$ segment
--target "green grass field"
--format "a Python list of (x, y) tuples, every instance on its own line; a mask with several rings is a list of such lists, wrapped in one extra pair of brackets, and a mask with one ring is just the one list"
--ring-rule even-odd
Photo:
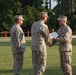
[[(10, 38), (6, 38), (0, 37), (0, 75), (13, 75), (13, 59), (10, 43)], [(47, 47), (47, 65), (46, 70), (44, 75), (63, 75), (63, 74), (60, 67), (59, 53), (58, 48), (58, 43), (56, 44), (52, 47)], [(26, 42), (26, 50), (24, 58), (24, 63), (22, 73), (22, 75), (33, 75), (32, 61), (31, 52), (31, 40), (28, 39), (30, 38), (25, 38), (27, 39)], [(72, 63), (73, 71), (73, 75), (76, 75), (76, 39), (73, 39), (72, 43), (73, 45), (73, 50)]]

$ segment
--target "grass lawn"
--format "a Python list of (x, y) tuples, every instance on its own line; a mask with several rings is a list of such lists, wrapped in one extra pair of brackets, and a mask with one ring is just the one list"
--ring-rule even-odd
[[(6, 38), (0, 37), (0, 75), (13, 75), (13, 58), (10, 44), (10, 40), (9, 39), (11, 38)], [(63, 74), (60, 67), (59, 53), (58, 48), (58, 43), (56, 44), (52, 47), (50, 48), (51, 47), (47, 47), (47, 65), (46, 70), (44, 75), (63, 75)], [(31, 39), (30, 41), (27, 37), (26, 40), (27, 38), (26, 43), (26, 51), (24, 57), (24, 65), (23, 66), (22, 75), (33, 75), (32, 61), (31, 52)], [(73, 71), (73, 75), (76, 75), (76, 39), (73, 39), (72, 43), (73, 45), (73, 52), (72, 61)]]

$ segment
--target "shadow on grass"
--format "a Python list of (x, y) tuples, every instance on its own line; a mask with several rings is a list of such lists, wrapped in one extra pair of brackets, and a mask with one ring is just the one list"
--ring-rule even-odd
[[(56, 68), (58, 67), (54, 68), (52, 68), (46, 69), (46, 71), (44, 75), (63, 75), (63, 73), (60, 67)], [(76, 75), (76, 66), (73, 66), (73, 71), (72, 69), (73, 75)]]
[(26, 42), (26, 46), (31, 46), (31, 40), (27, 40)]
[[(1, 41), (0, 44), (0, 46), (11, 46), (11, 42), (5, 41)], [(31, 46), (31, 41), (29, 40), (27, 41), (26, 42), (26, 46)]]
[[(11, 42), (5, 41), (1, 41), (0, 44), (0, 46), (10, 46), (11, 44)], [(26, 46), (31, 46), (31, 40), (26, 40)], [(72, 44), (74, 46), (76, 46), (76, 39), (73, 39)], [(54, 46), (59, 46), (59, 45), (58, 41), (55, 45), (54, 43)]]
[(76, 65), (74, 66), (73, 67), (73, 75), (76, 75)]
[(22, 75), (33, 75), (33, 69), (25, 69), (23, 70), (22, 71)]
[[(13, 72), (13, 70), (0, 70), (0, 75), (14, 75)], [(22, 70), (22, 71), (21, 75), (33, 75), (33, 73), (32, 69), (26, 69)]]
[(61, 69), (56, 67), (57, 68), (50, 68), (46, 69), (45, 74), (43, 75), (62, 75), (62, 73)]
[(75, 37), (72, 41), (72, 45), (75, 46), (76, 46), (76, 39)]
[(13, 71), (11, 70), (0, 70), (0, 75), (7, 75), (13, 73)]
[[(44, 74), (45, 75), (63, 75), (63, 72), (62, 72), (60, 67), (56, 67), (54, 68), (46, 68), (46, 70)], [(0, 75), (13, 75), (13, 70), (0, 70)], [(22, 71), (22, 75), (33, 75), (33, 70), (31, 69), (23, 69)], [(73, 66), (73, 75), (76, 75), (76, 66)]]
[(10, 42), (6, 42), (2, 41), (4, 42), (0, 42), (0, 46), (10, 46), (12, 44)]

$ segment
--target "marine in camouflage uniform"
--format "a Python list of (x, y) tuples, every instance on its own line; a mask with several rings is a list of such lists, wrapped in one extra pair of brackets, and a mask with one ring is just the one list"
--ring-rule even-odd
[(58, 17), (59, 23), (61, 26), (58, 31), (59, 38), (58, 36), (57, 41), (61, 44), (59, 44), (60, 58), (60, 62), (62, 70), (64, 74), (65, 75), (72, 75), (72, 43), (71, 45), (72, 37), (72, 31), (70, 27), (66, 25), (67, 19), (67, 17), (65, 16), (61, 16), (59, 19)]
[(12, 50), (14, 61), (14, 75), (20, 75), (23, 63), (24, 54), (25, 48), (25, 40), (24, 33), (21, 27), (20, 26), (23, 22), (24, 18), (23, 20), (22, 15), (16, 15), (15, 18), (16, 23), (15, 23), (11, 29), (10, 33), (11, 35), (11, 44)]
[[(32, 59), (34, 71), (34, 75), (43, 75), (44, 72), (46, 67), (46, 61), (47, 53), (46, 48), (46, 44), (50, 46), (51, 46), (52, 42), (49, 35), (49, 30), (46, 24), (44, 23), (47, 19), (47, 17), (48, 17), (46, 12), (41, 12), (40, 15), (40, 20), (36, 22), (32, 25), (31, 31), (32, 37), (32, 47), (31, 45), (32, 53)], [(44, 22), (44, 20), (45, 20), (45, 21)]]

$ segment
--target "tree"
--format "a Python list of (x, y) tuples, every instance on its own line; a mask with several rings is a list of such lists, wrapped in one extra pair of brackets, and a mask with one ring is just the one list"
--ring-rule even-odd
[[(39, 20), (39, 13), (41, 12), (34, 7), (26, 6), (23, 8), (23, 12), (25, 20), (24, 22), (23, 29), (25, 31), (30, 31), (31, 30), (31, 26), (35, 21)], [(25, 9), (27, 10), (24, 10)]]
[(22, 12), (21, 3), (18, 1), (15, 2), (15, 0), (0, 0), (0, 10), (1, 8), (0, 13), (0, 23), (1, 27), (0, 25), (0, 31), (6, 31), (4, 30), (10, 31), (10, 29), (14, 22), (14, 15), (17, 14), (22, 14)]
[(51, 0), (49, 0), (49, 6), (51, 10)]
[(75, 5), (74, 4), (74, 0), (71, 0), (71, 13), (73, 13), (75, 9), (74, 10)]
[(74, 6), (74, 0), (55, 0), (53, 1), (57, 1), (58, 4), (57, 5), (53, 10), (55, 11), (55, 10), (59, 13), (57, 14), (65, 15), (70, 14), (74, 12), (74, 8), (75, 4)]
[(22, 3), (22, 7), (28, 6), (28, 4), (31, 8), (33, 6), (38, 9), (40, 7), (42, 7), (43, 0), (18, 0)]
[(12, 26), (14, 22), (14, 16), (17, 14), (22, 14), (25, 19), (24, 24), (26, 25), (23, 25), (25, 31), (28, 30), (32, 29), (31, 28), (32, 23), (37, 20), (38, 20), (39, 16), (38, 18), (38, 14), (42, 9), (43, 11), (42, 5), (42, 1), (44, 0), (0, 0), (0, 31), (6, 31), (4, 30), (10, 31), (10, 29)]
[(60, 14), (60, 8), (61, 0), (53, 0), (57, 2), (57, 13)]
[(0, 31), (9, 30), (10, 30), (11, 24), (12, 22), (13, 24), (13, 16), (10, 14), (13, 14), (13, 11), (11, 9), (13, 1), (11, 0), (6, 0), (8, 1), (4, 0), (0, 0), (0, 23), (1, 27), (0, 25)]
[(51, 9), (51, 0), (42, 0), (44, 1), (45, 9)]

